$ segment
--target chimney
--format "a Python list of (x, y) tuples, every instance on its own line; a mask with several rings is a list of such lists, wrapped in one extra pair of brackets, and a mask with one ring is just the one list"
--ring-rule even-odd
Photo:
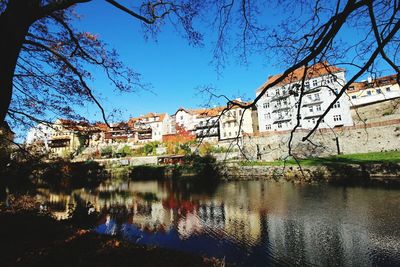
[(369, 76), (367, 79), (368, 83), (371, 83), (372, 81), (372, 77)]

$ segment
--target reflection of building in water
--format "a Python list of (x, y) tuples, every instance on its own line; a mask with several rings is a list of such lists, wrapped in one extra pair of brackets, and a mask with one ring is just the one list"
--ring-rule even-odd
[(233, 206), (225, 205), (225, 230), (228, 235), (241, 242), (245, 241), (251, 243), (256, 243), (260, 239), (261, 235), (261, 226), (260, 213), (251, 211), (246, 209), (242, 209), (237, 206)]
[(68, 215), (69, 205), (74, 203), (74, 202), (70, 195), (58, 194), (51, 193), (47, 190), (43, 190), (37, 189), (40, 193), (40, 195), (38, 195), (38, 200), (46, 205), (48, 210), (52, 212), (53, 216), (58, 220), (67, 219)]
[(196, 210), (194, 210), (193, 213), (188, 213), (184, 216), (180, 218), (177, 225), (177, 229), (180, 236), (183, 239), (187, 238), (193, 235), (198, 234), (202, 232), (203, 226), (201, 221), (198, 215)]

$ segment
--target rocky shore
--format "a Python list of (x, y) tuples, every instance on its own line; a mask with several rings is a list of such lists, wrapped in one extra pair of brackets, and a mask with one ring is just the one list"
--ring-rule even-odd
[(288, 181), (298, 183), (327, 182), (335, 184), (354, 185), (372, 185), (376, 184), (389, 185), (400, 185), (400, 164), (396, 163), (384, 163), (380, 164), (355, 164), (337, 165), (337, 164), (318, 166), (301, 166), (296, 165), (282, 166), (246, 166), (238, 164), (227, 164), (223, 169), (223, 180), (256, 180), (260, 179), (280, 181)]

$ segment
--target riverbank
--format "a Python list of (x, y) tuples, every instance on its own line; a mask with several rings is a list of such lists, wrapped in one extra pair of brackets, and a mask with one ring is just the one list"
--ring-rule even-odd
[(2, 266), (223, 266), (219, 260), (205, 258), (197, 255), (160, 248), (136, 245), (114, 237), (97, 234), (91, 231), (77, 228), (72, 225), (70, 221), (57, 221), (48, 214), (38, 214), (36, 206), (29, 198), (25, 198), (23, 208), (19, 207), (5, 208), (5, 206), (0, 207), (0, 219), (2, 227), (0, 227), (0, 257), (2, 261)]
[(319, 158), (301, 159), (297, 162), (292, 159), (284, 161), (265, 162), (257, 161), (235, 162), (227, 163), (224, 169), (224, 179), (229, 180), (242, 180), (263, 179), (279, 181), (287, 181), (303, 183), (322, 182), (345, 185), (389, 185), (400, 186), (400, 151), (393, 151), (391, 152), (369, 153), (362, 154), (340, 155), (331, 157)]

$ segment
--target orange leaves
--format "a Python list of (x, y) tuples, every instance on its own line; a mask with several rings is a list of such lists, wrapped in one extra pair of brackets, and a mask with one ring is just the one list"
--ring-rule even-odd
[(97, 41), (98, 39), (98, 35), (94, 35), (94, 34), (87, 32), (86, 31), (83, 35), (84, 37), (92, 41)]

